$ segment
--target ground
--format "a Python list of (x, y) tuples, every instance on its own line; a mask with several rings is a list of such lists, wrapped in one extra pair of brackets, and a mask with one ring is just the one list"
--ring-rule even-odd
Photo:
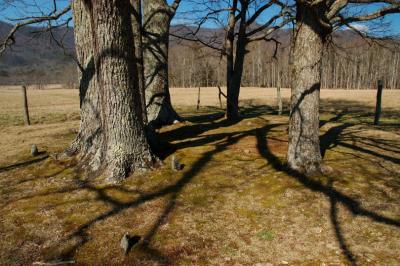
[[(355, 265), (400, 265), (400, 115), (399, 91), (384, 91), (382, 122), (380, 126), (372, 126), (375, 91), (322, 91), (321, 122), (321, 145), (325, 163), (334, 169), (330, 175), (307, 177), (288, 171), (284, 165), (287, 142), (287, 111), (281, 117), (275, 113), (275, 89), (246, 88), (242, 90), (241, 112), (243, 119), (236, 124), (229, 124), (224, 120), (215, 89), (201, 89), (201, 109), (196, 111), (197, 89), (173, 89), (171, 94), (178, 111), (188, 121), (164, 128), (159, 132), (162, 140), (170, 143), (166, 152), (163, 166), (155, 170), (134, 174), (120, 185), (106, 185), (94, 177), (85, 177), (73, 168), (74, 160), (57, 161), (51, 155), (66, 148), (73, 139), (79, 126), (79, 105), (76, 90), (28, 90), (33, 126), (23, 126), (21, 90), (2, 88), (0, 94), (0, 265), (28, 265), (33, 263), (66, 261), (79, 265)], [(125, 257), (120, 247), (120, 239), (126, 232), (140, 240)], [(178, 172), (171, 170), (170, 163), (173, 154), (184, 164), (183, 170)], [(42, 153), (35, 157), (30, 156), (30, 146), (36, 143)], [(288, 89), (283, 94), (287, 105)]]

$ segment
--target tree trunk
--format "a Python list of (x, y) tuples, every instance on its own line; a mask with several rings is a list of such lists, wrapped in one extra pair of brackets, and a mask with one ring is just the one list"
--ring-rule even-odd
[[(151, 151), (146, 137), (142, 120), (142, 114), (134, 47), (134, 40), (131, 22), (130, 4), (128, 0), (108, 0), (85, 1), (85, 10), (81, 1), (77, 0), (73, 4), (74, 8), (75, 28), (78, 56), (79, 60), (86, 60), (90, 58), (90, 68), (86, 67), (81, 75), (81, 128), (75, 143), (81, 143), (74, 151), (91, 162), (92, 170), (103, 170), (109, 181), (117, 181), (125, 177), (132, 171), (139, 169), (151, 167), (155, 159)], [(86, 145), (89, 149), (82, 149), (82, 143)], [(87, 73), (86, 69), (90, 69), (90, 74)]]
[[(239, 99), (240, 89), (243, 71), (244, 57), (245, 57), (247, 41), (245, 36), (246, 32), (246, 12), (241, 12), (241, 18), (240, 23), (235, 57), (233, 56), (235, 35), (234, 29), (235, 27), (235, 13), (237, 6), (237, 1), (234, 1), (232, 10), (230, 13), (228, 34), (226, 43), (227, 59), (227, 103), (226, 116), (228, 120), (233, 121), (239, 119)], [(242, 10), (246, 10), (247, 6), (242, 3)]]
[(80, 116), (81, 118), (79, 131), (74, 141), (66, 151), (65, 154), (69, 156), (78, 155), (79, 161), (84, 165), (88, 165), (91, 171), (95, 171), (99, 169), (100, 165), (100, 157), (101, 153), (99, 148), (101, 145), (101, 127), (99, 99), (99, 91), (97, 87), (97, 79), (94, 62), (94, 57), (91, 23), (90, 16), (86, 9), (82, 0), (74, 0), (72, 3), (74, 26), (74, 35), (75, 39), (76, 55), (78, 63), (79, 92), (80, 102)]
[(289, 144), (287, 158), (288, 166), (297, 171), (305, 173), (312, 173), (320, 170), (320, 166), (322, 159), (320, 151), (319, 138), (319, 101), (321, 77), (321, 65), (323, 50), (325, 39), (323, 31), (321, 30), (315, 15), (305, 3), (297, 3), (297, 23), (292, 42), (291, 59), (292, 82), (290, 120), (289, 121)]
[(142, 7), (141, 0), (131, 0), (132, 8), (133, 6), (132, 25), (134, 35), (134, 39), (135, 53), (137, 69), (138, 77), (138, 84), (141, 97), (143, 121), (147, 125), (147, 115), (145, 95), (145, 90), (144, 69), (143, 54), (142, 31), (143, 33), (142, 26)]
[(148, 122), (151, 127), (155, 128), (172, 123), (177, 120), (181, 120), (172, 106), (169, 92), (168, 73), (168, 56), (170, 23), (173, 15), (173, 12), (165, 0), (149, 0), (144, 2), (144, 29), (145, 33), (144, 38), (144, 72), (145, 82), (146, 102)]

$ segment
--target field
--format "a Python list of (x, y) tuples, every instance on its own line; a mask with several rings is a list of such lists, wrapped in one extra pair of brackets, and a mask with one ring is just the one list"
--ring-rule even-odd
[[(225, 121), (218, 100), (218, 90), (214, 88), (201, 88), (200, 109), (196, 110), (198, 88), (176, 88), (171, 90), (172, 102), (187, 121), (160, 129), (159, 135), (166, 144), (165, 165), (152, 171), (134, 174), (120, 185), (105, 185), (95, 178), (83, 176), (73, 168), (74, 160), (56, 160), (50, 155), (63, 151), (74, 138), (79, 126), (79, 103), (77, 91), (60, 89), (28, 90), (32, 126), (23, 126), (21, 91), (17, 88), (0, 88), (0, 265), (24, 265), (62, 262), (79, 265), (400, 265), (400, 91), (388, 90), (383, 91), (383, 112), (380, 126), (372, 126), (376, 91), (321, 90), (321, 148), (324, 160), (333, 170), (330, 175), (309, 177), (292, 173), (283, 166), (287, 147), (287, 134), (289, 90), (283, 89), (285, 108), (283, 115), (276, 115), (276, 91), (272, 88), (243, 88), (241, 94), (241, 112), (243, 119), (234, 125)], [(126, 231), (139, 241), (126, 257), (119, 246), (121, 237)], [(185, 166), (182, 171), (176, 172), (169, 169), (172, 155), (177, 156)], [(36, 157), (30, 156), (30, 146), (35, 143), (42, 153)]]

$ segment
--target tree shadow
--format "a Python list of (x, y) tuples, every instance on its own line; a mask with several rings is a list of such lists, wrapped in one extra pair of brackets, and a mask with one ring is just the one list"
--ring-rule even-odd
[[(2, 167), (0, 167), (0, 173), (9, 171), (20, 168), (26, 167), (31, 165), (45, 160), (50, 157), (47, 154), (43, 156), (30, 160), (25, 161), (23, 162), (15, 163), (15, 164)], [(43, 154), (44, 154), (44, 152), (40, 153)]]
[[(54, 254), (57, 259), (71, 259), (84, 244), (90, 241), (88, 230), (97, 223), (117, 215), (126, 210), (136, 208), (150, 201), (166, 197), (167, 202), (149, 230), (140, 236), (140, 240), (132, 251), (142, 253), (155, 262), (166, 265), (174, 263), (169, 257), (152, 245), (152, 241), (161, 226), (167, 222), (177, 205), (177, 200), (183, 189), (206, 165), (213, 157), (246, 136), (256, 136), (257, 142), (257, 149), (267, 162), (272, 165), (275, 170), (284, 172), (312, 191), (324, 194), (330, 201), (331, 205), (330, 216), (340, 248), (347, 259), (353, 266), (357, 263), (354, 255), (345, 241), (337, 214), (337, 204), (341, 204), (353, 214), (367, 217), (374, 221), (393, 226), (400, 227), (400, 222), (363, 208), (358, 200), (354, 199), (335, 189), (330, 184), (325, 185), (306, 176), (288, 169), (278, 156), (274, 155), (268, 147), (268, 135), (270, 131), (279, 126), (286, 125), (281, 123), (269, 124), (262, 127), (240, 132), (233, 132), (219, 133), (199, 136), (205, 132), (222, 127), (232, 125), (225, 120), (221, 120), (221, 112), (216, 112), (209, 115), (191, 118), (195, 125), (186, 125), (159, 134), (164, 140), (169, 141), (188, 139), (172, 145), (175, 151), (186, 147), (195, 147), (213, 143), (213, 149), (204, 153), (189, 169), (185, 170), (182, 177), (174, 183), (165, 185), (152, 192), (145, 192), (138, 190), (128, 190), (121, 186), (110, 186), (99, 188), (87, 181), (79, 180), (79, 176), (75, 180), (75, 185), (71, 190), (63, 189), (59, 191), (53, 191), (47, 193), (63, 193), (80, 189), (88, 190), (96, 193), (97, 199), (111, 206), (110, 210), (99, 214), (77, 228), (70, 234), (58, 242), (57, 246), (64, 245), (73, 240), (78, 240), (60, 253)], [(324, 153), (335, 145), (345, 129), (352, 124), (333, 128), (321, 137)], [(110, 187), (121, 191), (138, 193), (138, 197), (134, 200), (127, 202), (123, 202), (110, 196), (106, 192)], [(246, 118), (253, 118), (272, 110), (270, 106), (251, 106), (243, 110)], [(334, 123), (342, 118), (333, 118)], [(128, 255), (127, 259), (136, 259)], [(193, 140), (189, 138), (198, 137)]]
[[(337, 204), (340, 203), (355, 216), (363, 216), (377, 222), (396, 227), (400, 227), (400, 221), (378, 214), (363, 207), (359, 201), (337, 190), (330, 185), (326, 185), (299, 172), (289, 169), (285, 164), (280, 161), (278, 157), (271, 152), (268, 148), (268, 140), (267, 135), (273, 126), (266, 126), (257, 130), (257, 146), (260, 153), (277, 171), (281, 171), (287, 174), (291, 177), (295, 179), (301, 184), (312, 191), (324, 194), (331, 201), (331, 221), (334, 227), (336, 236), (343, 253), (350, 264), (355, 265), (357, 264), (355, 257), (346, 243), (337, 216)], [(335, 135), (343, 129), (339, 128), (335, 131)], [(328, 176), (328, 178), (332, 180), (334, 176)]]
[[(158, 217), (151, 227), (141, 238), (135, 250), (145, 253), (153, 260), (161, 264), (167, 265), (172, 263), (167, 256), (155, 248), (151, 246), (151, 242), (159, 227), (165, 223), (176, 207), (177, 199), (183, 189), (211, 159), (215, 155), (225, 150), (245, 136), (253, 133), (253, 129), (245, 132), (220, 134), (211, 139), (206, 136), (201, 144), (213, 141), (219, 140), (212, 150), (206, 152), (185, 172), (181, 178), (174, 183), (166, 186), (156, 191), (147, 193), (138, 190), (139, 196), (137, 199), (127, 202), (123, 202), (113, 198), (104, 191), (110, 187), (98, 188), (86, 181), (75, 180), (79, 183), (80, 189), (84, 189), (95, 192), (99, 200), (112, 206), (112, 209), (97, 216), (80, 226), (65, 238), (59, 241), (57, 245), (65, 244), (74, 239), (78, 239), (75, 244), (65, 250), (60, 254), (55, 254), (57, 259), (67, 260), (71, 259), (79, 248), (90, 240), (87, 231), (95, 224), (111, 217), (115, 216), (128, 209), (135, 208), (147, 202), (163, 197), (167, 197), (168, 201)], [(123, 191), (123, 188), (116, 186), (112, 188)]]

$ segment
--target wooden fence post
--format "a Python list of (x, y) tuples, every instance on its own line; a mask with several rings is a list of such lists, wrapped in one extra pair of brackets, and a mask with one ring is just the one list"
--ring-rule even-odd
[(382, 80), (378, 80), (377, 89), (376, 107), (375, 114), (374, 125), (379, 125), (379, 122), (381, 114), (381, 108), (382, 96), (383, 84)]
[(281, 76), (282, 72), (280, 71), (278, 75), (277, 88), (277, 97), (278, 113), (280, 115), (282, 115), (282, 105), (281, 88)]
[(25, 125), (30, 125), (29, 110), (28, 106), (27, 89), (25, 85), (23, 87), (22, 85), (23, 99), (24, 116), (24, 119)]
[(200, 104), (200, 86), (198, 89), (198, 93), (197, 108), (197, 112), (199, 110)]

